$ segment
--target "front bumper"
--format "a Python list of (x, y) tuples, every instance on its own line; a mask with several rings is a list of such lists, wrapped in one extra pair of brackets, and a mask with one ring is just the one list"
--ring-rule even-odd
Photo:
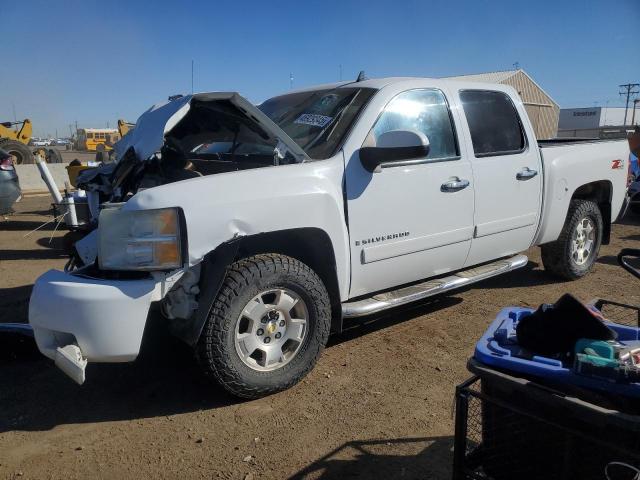
[(151, 278), (135, 280), (111, 280), (87, 277), (55, 270), (50, 270), (37, 279), (29, 303), (29, 322), (33, 328), (35, 340), (40, 351), (58, 364), (59, 350), (69, 345), (77, 346), (80, 359), (84, 362), (122, 362), (133, 361), (138, 355), (151, 302), (160, 299), (161, 282)]

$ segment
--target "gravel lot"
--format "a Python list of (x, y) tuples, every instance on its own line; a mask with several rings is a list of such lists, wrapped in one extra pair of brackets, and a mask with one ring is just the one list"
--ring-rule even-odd
[[(202, 380), (188, 348), (166, 334), (161, 317), (156, 315), (150, 323), (140, 359), (132, 364), (88, 366), (86, 385), (79, 387), (38, 354), (31, 343), (8, 337), (0, 339), (0, 478), (194, 478), (253, 479), (450, 478), (453, 428), (452, 411), (454, 387), (468, 376), (465, 365), (476, 341), (500, 308), (509, 304), (533, 306), (554, 301), (567, 290), (585, 301), (598, 296), (639, 304), (640, 283), (615, 265), (615, 256), (622, 247), (640, 247), (640, 219), (629, 215), (622, 224), (614, 226), (612, 244), (602, 248), (595, 271), (580, 281), (562, 284), (542, 271), (538, 249), (529, 250), (530, 263), (524, 269), (480, 283), (476, 287), (409, 308), (350, 324), (347, 332), (333, 338), (315, 370), (300, 384), (289, 391), (255, 401), (240, 401)], [(18, 213), (7, 221), (0, 220), (0, 322), (26, 321), (28, 297), (35, 277), (50, 268), (60, 268), (66, 263), (62, 250), (69, 234), (50, 225), (26, 237), (24, 235), (47, 220), (48, 197), (31, 197), (17, 204)]]

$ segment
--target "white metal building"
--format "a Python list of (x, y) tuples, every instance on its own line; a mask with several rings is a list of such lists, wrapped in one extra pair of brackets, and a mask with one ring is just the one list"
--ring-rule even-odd
[[(588, 108), (577, 108), (561, 109), (558, 130), (558, 137), (597, 137), (610, 136), (616, 132), (623, 132), (625, 124), (625, 107), (590, 107)], [(633, 109), (633, 103), (632, 102), (627, 112), (627, 116), (626, 127), (640, 125), (640, 110), (636, 106), (635, 116)]]
[(509, 85), (515, 88), (521, 97), (535, 132), (538, 139), (547, 139), (555, 137), (558, 127), (558, 121), (560, 109), (558, 104), (522, 69), (502, 71), (460, 76), (447, 77), (453, 79), (457, 79), (471, 81), (497, 83)]

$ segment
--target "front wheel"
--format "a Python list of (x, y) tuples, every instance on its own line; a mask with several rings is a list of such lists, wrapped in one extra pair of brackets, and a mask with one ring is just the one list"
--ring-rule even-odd
[(542, 261), (546, 270), (556, 275), (569, 280), (581, 278), (591, 270), (598, 256), (599, 249), (602, 241), (603, 223), (602, 215), (598, 206), (595, 202), (587, 200), (572, 200), (569, 209), (566, 220), (558, 240), (541, 246)]
[(34, 157), (30, 149), (25, 145), (15, 140), (6, 140), (0, 143), (0, 148), (6, 151), (11, 155), (16, 157), (15, 163), (19, 165), (27, 164), (31, 164), (35, 163)]
[(299, 382), (314, 366), (328, 339), (331, 320), (331, 311), (329, 297), (324, 284), (315, 272), (298, 260), (283, 255), (262, 254), (237, 261), (229, 267), (224, 281), (212, 308), (196, 348), (196, 356), (205, 373), (233, 394), (245, 398), (257, 398), (289, 388)]

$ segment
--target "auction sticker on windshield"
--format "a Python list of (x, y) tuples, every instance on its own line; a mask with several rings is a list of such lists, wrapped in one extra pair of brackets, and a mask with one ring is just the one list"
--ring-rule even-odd
[(294, 122), (295, 124), (310, 125), (310, 126), (323, 127), (329, 123), (332, 119), (332, 117), (316, 114), (301, 114)]

